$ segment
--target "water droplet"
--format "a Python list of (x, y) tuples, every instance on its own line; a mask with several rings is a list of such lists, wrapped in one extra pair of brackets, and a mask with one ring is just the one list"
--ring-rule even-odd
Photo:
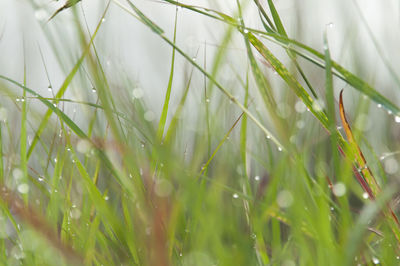
[(92, 90), (93, 93), (96, 93), (96, 88), (93, 87)]
[(15, 168), (12, 173), (14, 179), (17, 181), (23, 178), (24, 174), (22, 170), (18, 168)]
[(396, 259), (399, 260), (400, 260), (400, 256), (396, 256)]
[(40, 177), (38, 179), (39, 182), (43, 182), (44, 180), (44, 178)]
[(295, 108), (296, 112), (301, 113), (305, 112), (307, 109), (306, 105), (302, 102), (304, 101), (297, 101), (295, 105)]
[(153, 121), (155, 118), (155, 114), (151, 111), (146, 111), (144, 115), (144, 119), (148, 121)]
[(83, 154), (86, 154), (91, 151), (92, 147), (92, 145), (89, 141), (85, 139), (82, 139), (78, 141), (77, 146), (77, 151)]
[(101, 22), (102, 21), (103, 24), (106, 20), (105, 18), (102, 18)]
[(70, 217), (73, 219), (79, 219), (81, 215), (81, 211), (78, 209), (74, 209), (70, 211)]
[(29, 189), (29, 185), (25, 183), (21, 183), (23, 184), (18, 185), (17, 189), (19, 193), (20, 192), (21, 194), (25, 194), (28, 193)]
[(58, 159), (57, 161), (57, 158), (54, 158), (54, 162), (57, 163)]
[(392, 158), (388, 158), (384, 163), (384, 167), (385, 171), (389, 174), (395, 174), (398, 170), (398, 163), (396, 159)]
[(48, 87), (48, 91), (51, 92), (53, 91), (52, 86), (50, 84)]
[(139, 87), (137, 87), (133, 89), (132, 92), (132, 97), (135, 99), (139, 99), (143, 97), (144, 95), (144, 91)]
[(209, 103), (210, 101), (209, 97), (208, 99), (207, 97), (206, 102)]
[(396, 123), (400, 123), (400, 116), (395, 116), (395, 121)]
[(341, 182), (339, 182), (335, 184), (332, 189), (335, 196), (340, 197), (344, 195), (345, 195), (346, 191), (346, 186)]
[(107, 202), (109, 200), (109, 196), (105, 196), (104, 198)]
[(235, 199), (239, 198), (239, 195), (236, 193), (234, 193), (232, 197)]
[(294, 199), (291, 192), (287, 190), (283, 190), (278, 193), (276, 201), (277, 201), (278, 206), (279, 206), (282, 208), (287, 208), (292, 205)]
[(43, 9), (40, 9), (36, 10), (34, 14), (36, 19), (40, 22), (41, 22), (47, 19), (48, 15), (48, 13)]
[(271, 139), (271, 136), (269, 135), (266, 136), (267, 139)]
[(375, 257), (372, 257), (372, 260), (373, 264), (377, 265), (378, 264), (380, 263), (379, 259)]
[(391, 115), (392, 113), (391, 109), (390, 111), (389, 109), (387, 112), (388, 115)]
[(331, 22), (327, 24), (327, 27), (332, 28), (334, 27), (334, 23), (332, 22)]
[(282, 147), (278, 146), (278, 151), (282, 151), (283, 150)]
[(172, 183), (165, 179), (161, 179), (156, 182), (155, 189), (154, 189), (156, 194), (160, 197), (166, 197), (170, 195), (173, 189)]
[(369, 194), (366, 192), (365, 191), (362, 195), (363, 199), (368, 199), (369, 198)]
[(244, 29), (244, 33), (246, 34), (250, 32), (246, 29)]
[(382, 104), (377, 104), (377, 108), (382, 108)]
[(193, 57), (192, 60), (195, 61), (196, 61), (196, 57)]
[(296, 122), (296, 127), (300, 129), (304, 128), (305, 124), (306, 123), (302, 120), (300, 120)]
[(253, 178), (257, 181), (261, 180), (260, 179), (260, 176), (256, 176)]

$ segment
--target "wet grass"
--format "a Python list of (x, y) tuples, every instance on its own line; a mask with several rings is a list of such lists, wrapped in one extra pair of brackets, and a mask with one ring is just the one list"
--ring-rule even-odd
[[(4, 96), (0, 110), (0, 172), (1, 176), (0, 259), (4, 265), (325, 265), (396, 265), (399, 261), (400, 237), (397, 202), (398, 186), (397, 139), (395, 134), (387, 133), (379, 143), (373, 134), (366, 134), (365, 128), (383, 124), (377, 120), (386, 120), (384, 131), (391, 132), (400, 120), (400, 109), (392, 98), (387, 97), (354, 70), (346, 68), (330, 54), (329, 24), (321, 38), (323, 45), (322, 52), (291, 37), (273, 1), (237, 1), (233, 14), (206, 7), (193, 6), (170, 0), (161, 1), (165, 7), (176, 7), (173, 28), (167, 29), (139, 7), (137, 2), (112, 0), (104, 5), (94, 30), (90, 31), (79, 4), (62, 11), (73, 13), (74, 45), (69, 51), (57, 23), (61, 13), (43, 24), (42, 29), (65, 75), (58, 88), (53, 86), (46, 61), (41, 53), (52, 97), (29, 85), (27, 64), (21, 71), (23, 79), (19, 81), (0, 73), (0, 88)], [(97, 38), (109, 17), (110, 8), (118, 9), (136, 23), (140, 23), (157, 37), (160, 45), (168, 45), (171, 52), (169, 74), (164, 88), (156, 88), (164, 100), (158, 110), (150, 100), (155, 90), (144, 88), (126, 72), (108, 68)], [(199, 47), (194, 55), (176, 41), (179, 34), (179, 9), (206, 18), (225, 28), (211, 58), (206, 42)], [(247, 27), (247, 10), (259, 14), (260, 28)], [(397, 78), (387, 59), (382, 58), (395, 85)], [(239, 52), (230, 50), (237, 38), (245, 47)], [(245, 58), (240, 66), (233, 64), (236, 53)], [(157, 79), (157, 73), (149, 73), (148, 78)], [(385, 145), (391, 149), (380, 156)], [(382, 47), (375, 44), (382, 56)]]

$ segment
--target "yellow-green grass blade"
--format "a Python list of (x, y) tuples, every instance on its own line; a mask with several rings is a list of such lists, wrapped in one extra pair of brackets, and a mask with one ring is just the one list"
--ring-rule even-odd
[[(159, 141), (162, 142), (162, 139), (164, 134), (164, 130), (166, 122), (168, 112), (171, 93), (174, 74), (175, 62), (175, 48), (172, 48), (172, 56), (170, 74), (167, 89), (165, 96), (163, 107), (158, 127), (157, 136)], [(175, 17), (174, 30), (173, 42), (175, 45), (176, 41), (176, 34), (177, 24), (178, 14), (178, 10), (176, 9)]]

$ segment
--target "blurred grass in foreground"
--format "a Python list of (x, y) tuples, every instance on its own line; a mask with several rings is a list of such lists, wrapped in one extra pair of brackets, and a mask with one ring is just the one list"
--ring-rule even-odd
[[(137, 7), (135, 1), (112, 0), (108, 2), (94, 32), (89, 32), (86, 22), (78, 15), (79, 5), (62, 12), (73, 12), (79, 57), (67, 54), (57, 45), (63, 32), (47, 30), (47, 36), (62, 69), (67, 69), (64, 58), (74, 61), (74, 66), (66, 71), (64, 83), (58, 88), (53, 88), (49, 75), (49, 90), (54, 97), (46, 97), (30, 86), (26, 78), (30, 68), (21, 69), (24, 78), (21, 82), (0, 74), (0, 90), (9, 98), (2, 100), (0, 136), (1, 215), (0, 220), (0, 261), (8, 265), (318, 265), (395, 265), (399, 263), (400, 241), (397, 201), (398, 186), (396, 152), (379, 155), (363, 132), (364, 127), (375, 123), (372, 119), (375, 105), (386, 110), (392, 119), (384, 130), (389, 130), (400, 118), (400, 108), (371, 85), (331, 58), (327, 33), (322, 37), (325, 49), (321, 52), (291, 38), (288, 34), (273, 1), (238, 1), (233, 15), (205, 7), (197, 7), (170, 0), (160, 1), (177, 7), (172, 37), (167, 35), (164, 28)], [(112, 73), (112, 81), (104, 65), (104, 60), (96, 45), (96, 36), (101, 30), (110, 5), (128, 13), (133, 21), (139, 21), (171, 48), (169, 78), (161, 92), (165, 97), (159, 115), (145, 99), (146, 91), (124, 72)], [(198, 50), (194, 57), (177, 44), (179, 12), (182, 8), (209, 18), (227, 28), (211, 62), (196, 60), (208, 50)], [(232, 60), (228, 45), (239, 37), (245, 45), (246, 73), (239, 73), (231, 66), (231, 79), (222, 81), (221, 70), (226, 70)], [(179, 56), (186, 61), (183, 88), (176, 88), (176, 60)], [(257, 29), (246, 26), (246, 10), (254, 10), (263, 27)], [(399, 139), (387, 133), (384, 142), (391, 146)], [(351, 105), (346, 100), (351, 91), (359, 93)], [(337, 82), (346, 84), (339, 100)], [(203, 75), (203, 82), (193, 83), (193, 75)], [(75, 98), (64, 97), (72, 87), (80, 89), (71, 93)], [(316, 75), (323, 86), (313, 84)], [(395, 83), (397, 74), (388, 67)], [(275, 55), (278, 46), (283, 53)]]

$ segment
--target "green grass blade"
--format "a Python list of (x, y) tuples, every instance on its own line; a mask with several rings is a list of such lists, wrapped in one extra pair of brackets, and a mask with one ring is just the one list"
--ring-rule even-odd
[[(172, 51), (172, 56), (170, 74), (166, 93), (163, 106), (162, 112), (159, 123), (157, 134), (157, 136), (160, 142), (162, 142), (163, 135), (167, 117), (172, 86), (174, 73), (175, 61), (175, 48), (173, 48)], [(175, 45), (176, 41), (176, 37), (177, 21), (178, 11), (176, 8), (175, 18), (174, 31), (173, 42)]]

